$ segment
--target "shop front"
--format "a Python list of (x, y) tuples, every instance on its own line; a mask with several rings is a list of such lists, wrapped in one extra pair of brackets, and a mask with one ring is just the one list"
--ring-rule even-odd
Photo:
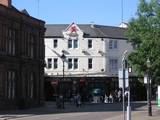
[(93, 93), (94, 89), (100, 89), (102, 98), (103, 98), (105, 94), (108, 94), (117, 88), (118, 83), (117, 82), (119, 81), (116, 81), (110, 78), (96, 77), (69, 77), (62, 80), (62, 78), (45, 77), (45, 90), (46, 100), (56, 100), (56, 97), (59, 96), (61, 90), (66, 101), (70, 101), (76, 94), (80, 94), (81, 96), (82, 101), (92, 101), (93, 97)]

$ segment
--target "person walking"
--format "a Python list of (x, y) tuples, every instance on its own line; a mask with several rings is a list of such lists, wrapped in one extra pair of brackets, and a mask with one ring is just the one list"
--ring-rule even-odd
[(122, 100), (122, 93), (120, 89), (118, 92), (118, 102), (121, 102)]
[(104, 100), (105, 98), (104, 103), (109, 103), (109, 99), (107, 95), (105, 93), (105, 96)]
[(81, 97), (79, 93), (76, 95), (76, 106), (79, 107), (81, 106)]
[(111, 93), (110, 92), (109, 99), (109, 103), (113, 103), (113, 97)]

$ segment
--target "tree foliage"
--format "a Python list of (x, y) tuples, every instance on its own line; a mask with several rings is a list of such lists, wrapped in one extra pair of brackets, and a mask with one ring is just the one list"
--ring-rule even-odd
[(129, 56), (129, 61), (130, 63), (133, 67), (137, 74), (142, 75), (144, 75), (147, 70), (147, 59), (149, 59), (151, 64), (150, 70), (150, 74), (152, 78), (155, 82), (160, 83), (160, 4), (159, 0), (151, 0), (148, 2), (145, 0), (140, 0), (136, 15), (136, 17), (131, 19), (129, 23), (128, 30), (127, 29), (126, 36), (128, 37), (129, 43), (130, 41), (135, 48), (135, 52), (131, 53)]

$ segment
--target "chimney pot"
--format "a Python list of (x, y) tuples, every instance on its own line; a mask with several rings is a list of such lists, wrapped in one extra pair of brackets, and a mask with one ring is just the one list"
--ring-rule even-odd
[(0, 4), (6, 6), (7, 7), (11, 7), (11, 4), (12, 0), (0, 0)]

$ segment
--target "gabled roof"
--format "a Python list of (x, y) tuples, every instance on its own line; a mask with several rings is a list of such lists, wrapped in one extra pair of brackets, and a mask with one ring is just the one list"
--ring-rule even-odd
[[(80, 29), (84, 32), (84, 38), (108, 38), (123, 39), (127, 39), (124, 34), (126, 30), (125, 28), (118, 27), (108, 26), (100, 25), (84, 24), (77, 24)], [(47, 38), (48, 37), (52, 37), (54, 38), (59, 37), (63, 38), (63, 34), (62, 31), (63, 31), (70, 25), (68, 24), (48, 24), (44, 27), (46, 27), (45, 37)]]

